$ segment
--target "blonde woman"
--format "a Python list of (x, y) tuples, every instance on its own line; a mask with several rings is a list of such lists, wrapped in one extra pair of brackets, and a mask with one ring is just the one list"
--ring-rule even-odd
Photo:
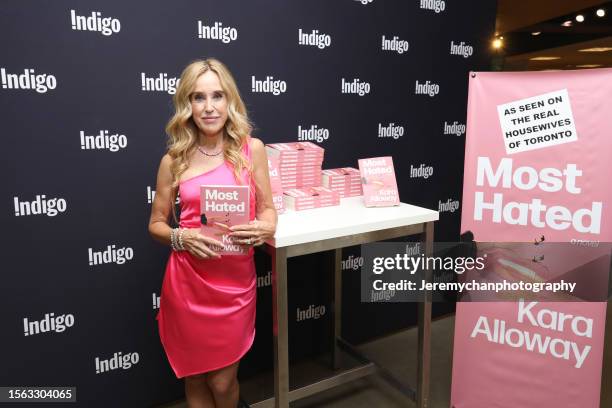
[[(178, 378), (184, 378), (187, 403), (190, 408), (235, 408), (238, 402), (239, 390), (237, 375), (239, 361), (252, 345), (255, 333), (256, 278), (252, 246), (259, 245), (275, 235), (277, 216), (273, 204), (265, 149), (261, 141), (249, 136), (251, 128), (245, 107), (233, 78), (227, 67), (218, 60), (207, 59), (193, 62), (184, 69), (174, 97), (175, 114), (167, 124), (166, 131), (169, 135), (168, 152), (163, 156), (158, 170), (156, 192), (148, 228), (153, 238), (173, 248), (167, 264), (162, 286), (160, 310), (157, 316), (161, 341), (172, 369)], [(201, 184), (250, 186), (250, 224), (233, 226), (231, 235), (234, 242), (248, 247), (248, 255), (219, 256), (212, 248), (222, 243), (200, 234), (200, 188)], [(173, 213), (177, 191), (180, 198), (181, 213), (178, 228), (171, 228), (169, 221)]]

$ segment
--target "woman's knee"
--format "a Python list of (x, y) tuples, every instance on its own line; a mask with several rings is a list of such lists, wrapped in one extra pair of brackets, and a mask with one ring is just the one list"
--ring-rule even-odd
[(235, 375), (216, 375), (212, 376), (207, 376), (206, 381), (211, 391), (216, 395), (224, 396), (226, 395), (230, 395), (237, 389), (238, 385), (237, 379)]
[(184, 378), (186, 382), (194, 383), (195, 382), (205, 382), (207, 378), (207, 374), (205, 373), (201, 373), (199, 374), (198, 374), (187, 376)]

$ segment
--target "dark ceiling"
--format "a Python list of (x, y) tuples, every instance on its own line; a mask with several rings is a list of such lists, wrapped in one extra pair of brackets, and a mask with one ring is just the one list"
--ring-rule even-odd
[[(538, 0), (529, 2), (518, 0), (498, 0), (498, 11), (496, 25), (497, 34), (503, 37), (504, 45), (499, 54), (504, 56), (502, 70), (577, 69), (591, 67), (612, 67), (612, 2), (577, 0), (564, 1)], [(579, 50), (608, 47), (611, 49), (603, 52), (585, 52)], [(600, 8), (606, 11), (605, 17), (597, 17), (595, 11)], [(584, 14), (584, 22), (578, 22), (575, 18), (577, 14)], [(532, 60), (541, 57), (556, 58), (547, 60)], [(565, 21), (571, 21), (571, 25), (562, 26)]]

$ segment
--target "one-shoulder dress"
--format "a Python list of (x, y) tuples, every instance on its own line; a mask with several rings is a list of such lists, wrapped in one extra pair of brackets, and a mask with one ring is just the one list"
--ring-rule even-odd
[[(252, 247), (246, 255), (223, 256), (219, 259), (198, 259), (186, 251), (172, 251), (167, 264), (162, 285), (159, 311), (157, 316), (160, 338), (170, 364), (177, 378), (207, 372), (225, 367), (241, 359), (253, 344), (255, 334), (256, 292), (256, 275)], [(200, 186), (205, 184), (216, 185), (237, 185), (231, 164), (225, 162), (217, 167), (197, 176), (181, 181), (179, 187), (181, 214), (179, 224), (181, 228), (200, 228)], [(255, 219), (255, 193), (250, 188), (250, 220)], [(244, 154), (250, 160), (249, 142), (245, 142)], [(246, 169), (243, 174), (243, 184), (251, 184)]]

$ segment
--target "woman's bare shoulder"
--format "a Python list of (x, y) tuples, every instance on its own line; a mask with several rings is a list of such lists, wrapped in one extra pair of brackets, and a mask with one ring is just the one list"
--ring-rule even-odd
[(265, 151), (265, 146), (263, 142), (259, 139), (255, 137), (250, 137), (249, 141), (249, 145), (253, 153), (260, 154)]
[(163, 155), (160, 162), (160, 168), (170, 169), (171, 166), (174, 160), (171, 155), (167, 153)]

